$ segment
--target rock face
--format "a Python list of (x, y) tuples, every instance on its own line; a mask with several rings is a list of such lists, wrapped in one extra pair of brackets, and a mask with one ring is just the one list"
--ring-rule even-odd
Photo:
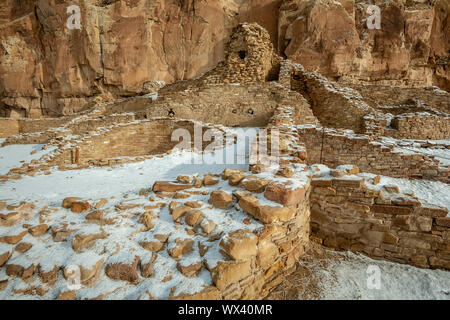
[[(81, 29), (70, 30), (66, 26), (68, 4), (56, 0), (20, 1), (7, 0), (0, 10), (0, 116), (24, 117), (57, 116), (78, 112), (99, 101), (113, 97), (149, 93), (159, 86), (161, 81), (168, 83), (198, 76), (211, 69), (224, 58), (224, 45), (232, 30), (239, 22), (240, 9), (252, 20), (259, 20), (260, 14), (249, 14), (255, 5), (262, 13), (265, 6), (257, 1), (248, 1), (244, 6), (232, 0), (159, 0), (155, 1), (137, 0), (120, 0), (116, 1), (84, 0), (77, 1), (81, 11)], [(275, 14), (268, 23), (272, 32), (276, 33)], [(269, 5), (278, 1), (266, 1)]]
[(366, 12), (370, 2), (359, 0), (295, 0), (284, 2), (280, 11), (278, 48), (290, 59), (304, 65), (306, 69), (320, 72), (330, 78), (356, 82), (364, 81), (405, 86), (424, 86), (437, 85), (446, 90), (450, 90), (450, 77), (448, 53), (450, 43), (448, 31), (450, 27), (449, 15), (450, 4), (447, 0), (427, 1), (394, 0), (390, 1), (373, 1), (381, 10), (381, 29), (368, 29), (366, 19), (371, 16)]
[(331, 78), (352, 81), (363, 81), (410, 86), (437, 85), (446, 90), (450, 88), (449, 46), (449, 21), (450, 3), (446, 0), (438, 0), (430, 4), (410, 0), (374, 1), (382, 8), (381, 30), (369, 30), (366, 24), (368, 3), (361, 0), (250, 0), (246, 1), (226, 0), (119, 0), (115, 1), (85, 0), (76, 1), (81, 11), (81, 29), (71, 30), (65, 25), (70, 16), (67, 12), (68, 4), (58, 0), (5, 0), (0, 11), (0, 117), (36, 117), (69, 115), (84, 110), (97, 103), (120, 97), (153, 92), (163, 84), (200, 76), (225, 59), (224, 49), (234, 28), (241, 22), (256, 22), (267, 29), (276, 52), (304, 65), (309, 70), (318, 71)]

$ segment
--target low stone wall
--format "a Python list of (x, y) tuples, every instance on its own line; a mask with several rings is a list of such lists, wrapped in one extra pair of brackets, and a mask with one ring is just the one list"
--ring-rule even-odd
[[(133, 157), (150, 155), (163, 154), (171, 150), (182, 141), (171, 141), (173, 132), (178, 129), (185, 129), (189, 131), (191, 140), (189, 144), (193, 146), (194, 128), (194, 122), (190, 121), (178, 121), (167, 119), (156, 119), (123, 124), (117, 124), (100, 129), (92, 135), (88, 135), (78, 141), (71, 143), (71, 148), (63, 148), (60, 154), (54, 157), (48, 164), (50, 167), (56, 165), (61, 166), (72, 164), (79, 164), (86, 163), (97, 160), (101, 161), (107, 159), (122, 157)], [(199, 124), (201, 130), (212, 129), (212, 127), (204, 127)]]
[[(289, 207), (272, 207), (271, 211), (264, 213), (265, 209), (258, 209), (251, 202), (249, 196), (239, 199), (239, 205), (248, 213), (258, 219), (263, 220), (264, 226), (256, 234), (250, 233), (245, 237), (239, 236), (240, 231), (227, 235), (221, 243), (221, 249), (225, 256), (229, 257), (229, 260), (219, 261), (216, 267), (210, 269), (215, 287), (207, 289), (209, 293), (215, 292), (214, 296), (207, 296), (207, 298), (220, 299), (261, 299), (268, 295), (271, 289), (280, 284), (285, 276), (296, 270), (295, 263), (306, 251), (309, 246), (309, 219), (310, 215), (308, 193), (302, 201)], [(192, 299), (206, 298), (203, 292), (190, 297)], [(177, 299), (186, 299), (186, 296), (182, 296)], [(283, 210), (283, 217), (279, 216)], [(300, 190), (304, 194), (305, 190)], [(292, 212), (286, 215), (288, 211)]]
[(347, 83), (343, 85), (353, 88), (358, 91), (369, 105), (375, 108), (388, 105), (400, 105), (411, 99), (421, 100), (431, 107), (446, 113), (450, 113), (450, 93), (442, 90), (437, 90), (437, 88), (410, 88), (389, 86), (357, 84)]
[(413, 114), (393, 118), (390, 126), (395, 129), (393, 137), (397, 138), (416, 139), (422, 139), (445, 140), (450, 138), (450, 117), (440, 117), (435, 115)]
[(307, 101), (298, 93), (289, 91), (284, 88), (273, 83), (252, 83), (244, 86), (227, 84), (206, 86), (201, 88), (190, 88), (183, 91), (161, 92), (156, 101), (149, 102), (146, 116), (147, 118), (172, 116), (179, 119), (191, 119), (205, 123), (220, 124), (232, 127), (262, 127), (266, 126), (278, 106), (289, 105), (294, 107), (294, 119), (297, 124), (318, 123)]
[(307, 162), (310, 164), (320, 163), (328, 166), (332, 168), (349, 163), (357, 165), (362, 170), (367, 172), (399, 178), (410, 178), (434, 180), (438, 180), (446, 183), (450, 182), (450, 176), (449, 169), (439, 165), (438, 162), (423, 154), (406, 154), (394, 151), (392, 146), (386, 146), (371, 139), (367, 136), (361, 135), (351, 135), (329, 129), (324, 131), (320, 128), (311, 128), (299, 127), (297, 131), (301, 141), (305, 143), (308, 154)]
[(312, 180), (311, 203), (311, 221), (312, 239), (328, 247), (361, 252), (373, 258), (408, 264), (423, 268), (439, 268), (450, 270), (450, 217), (446, 217), (448, 213), (448, 209), (422, 204), (410, 195), (399, 194), (396, 186), (385, 186), (380, 190), (368, 186), (361, 177), (354, 176), (354, 178), (334, 178), (330, 179), (316, 178)]
[(15, 135), (20, 133), (18, 120), (14, 119), (10, 119), (4, 118), (0, 120), (0, 138), (7, 138), (8, 136)]
[(47, 130), (60, 127), (67, 123), (69, 120), (68, 118), (54, 119), (9, 119), (5, 118), (0, 120), (0, 138), (6, 138), (13, 135), (22, 134), (26, 134), (47, 131)]
[(427, 113), (417, 113), (415, 114), (405, 114), (389, 117), (383, 114), (371, 115), (365, 116), (365, 133), (379, 137), (380, 136), (392, 137), (398, 139), (446, 140), (450, 138), (450, 117), (446, 116), (440, 116)]
[(374, 110), (365, 103), (359, 93), (352, 89), (341, 87), (338, 84), (331, 82), (324, 77), (314, 73), (306, 71), (302, 65), (293, 63), (288, 60), (281, 62), (280, 78), (279, 82), (286, 87), (301, 93), (308, 101), (312, 108), (314, 114), (318, 119), (322, 125), (337, 128), (350, 129), (358, 133), (363, 131), (364, 125), (363, 117)]

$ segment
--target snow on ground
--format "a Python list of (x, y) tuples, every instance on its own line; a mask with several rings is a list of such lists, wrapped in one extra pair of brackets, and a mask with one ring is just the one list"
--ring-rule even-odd
[[(114, 197), (118, 198), (127, 193), (137, 193), (144, 188), (150, 188), (155, 181), (166, 180), (175, 180), (179, 174), (193, 174), (222, 173), (225, 168), (248, 170), (248, 146), (226, 146), (224, 153), (229, 154), (234, 152), (236, 164), (206, 164), (202, 162), (202, 155), (186, 151), (182, 151), (160, 157), (156, 156), (143, 162), (129, 163), (113, 167), (92, 168), (80, 170), (64, 171), (52, 170), (50, 175), (23, 176), (21, 179), (0, 184), (0, 200), (31, 201), (38, 200), (38, 205), (60, 205), (64, 197), (73, 196), (96, 199)], [(9, 163), (12, 165), (14, 158), (16, 163), (15, 167), (20, 166), (20, 160), (24, 160), (26, 152), (21, 147), (29, 153), (34, 148), (40, 147), (32, 145), (13, 145), (11, 149), (0, 148), (0, 157), (10, 157)], [(211, 152), (203, 157), (204, 162), (215, 158)], [(0, 163), (0, 169), (7, 166), (8, 160), (3, 165), (3, 158)]]
[[(350, 252), (344, 253), (335, 253), (337, 259), (331, 259), (327, 268), (316, 267), (312, 275), (317, 278), (321, 294), (321, 299), (329, 299), (333, 300), (346, 299), (376, 300), (387, 299), (404, 299), (433, 300), (437, 299), (444, 300), (450, 300), (450, 272), (438, 270), (419, 269), (411, 266), (383, 261), (374, 260), (362, 255), (358, 255)], [(372, 277), (378, 272), (373, 270), (379, 270), (380, 280), (380, 289), (371, 288), (371, 285), (377, 285), (377, 281), (371, 282)]]
[[(202, 155), (184, 151), (153, 158), (142, 162), (125, 164), (109, 168), (93, 168), (81, 170), (65, 171), (52, 170), (49, 175), (24, 176), (20, 179), (7, 181), (0, 183), (0, 199), (10, 203), (33, 202), (38, 210), (43, 207), (57, 208), (46, 223), (51, 227), (59, 228), (65, 223), (85, 234), (98, 234), (102, 232), (108, 233), (108, 238), (97, 240), (92, 248), (82, 253), (74, 253), (70, 248), (75, 233), (65, 242), (51, 242), (51, 235), (47, 234), (38, 239), (27, 233), (22, 240), (33, 245), (29, 251), (21, 255), (14, 253), (9, 262), (27, 267), (38, 262), (43, 270), (50, 271), (55, 265), (62, 266), (74, 265), (89, 269), (103, 257), (106, 264), (121, 261), (131, 262), (137, 254), (144, 262), (150, 260), (151, 254), (138, 245), (140, 241), (152, 241), (154, 234), (170, 234), (169, 243), (173, 243), (176, 238), (188, 238), (185, 228), (174, 224), (167, 205), (172, 199), (159, 199), (158, 202), (165, 202), (166, 206), (156, 210), (159, 217), (151, 233), (139, 233), (135, 221), (145, 205), (155, 205), (144, 195), (138, 195), (141, 189), (149, 190), (156, 180), (175, 180), (179, 174), (191, 174), (222, 173), (225, 168), (248, 169), (248, 144), (237, 147), (232, 145), (226, 147), (226, 153), (234, 152), (236, 161), (240, 160), (238, 165), (220, 164), (205, 165), (199, 161), (195, 164), (188, 164), (193, 157), (199, 159)], [(153, 264), (155, 275), (149, 279), (142, 279), (138, 285), (127, 284), (121, 281), (113, 281), (102, 274), (96, 287), (79, 289), (78, 296), (84, 298), (93, 298), (105, 293), (109, 299), (133, 299), (153, 297), (166, 300), (172, 288), (176, 287), (174, 294), (199, 292), (205, 285), (211, 285), (212, 281), (209, 271), (204, 270), (195, 278), (186, 278), (176, 271), (176, 261), (168, 255), (167, 250), (162, 250)], [(60, 208), (62, 200), (70, 195), (92, 200), (93, 204), (100, 198), (108, 198), (108, 204), (104, 208), (106, 219), (118, 219), (114, 225), (86, 225), (84, 214), (74, 215), (67, 209)], [(260, 223), (252, 219), (248, 226), (241, 221), (249, 217), (239, 209), (219, 210), (202, 208), (205, 217), (215, 222), (224, 234), (230, 231), (245, 228), (252, 230), (261, 227)], [(10, 279), (7, 288), (0, 292), (0, 299), (54, 299), (60, 290), (65, 290), (67, 286), (66, 280), (60, 278), (43, 297), (18, 294), (13, 294), (14, 290), (25, 289), (33, 285), (40, 286), (40, 282), (36, 279), (31, 283), (25, 283), (20, 279)], [(193, 195), (188, 200), (207, 203), (211, 189), (221, 189), (228, 192), (233, 191), (226, 181), (221, 181), (212, 188), (202, 188), (197, 191), (209, 191), (205, 194)], [(218, 241), (204, 243), (211, 247), (204, 257), (211, 267), (224, 258), (219, 254)], [(24, 230), (21, 223), (11, 227), (0, 227), (0, 234), (6, 235), (18, 234)], [(113, 208), (118, 204), (138, 204), (138, 208), (117, 212)], [(199, 250), (196, 245), (194, 251), (182, 261), (201, 261)], [(26, 219), (28, 224), (35, 225), (40, 224), (39, 215), (33, 215)], [(13, 251), (13, 245), (0, 244), (0, 252)], [(3, 267), (0, 273), (0, 280), (8, 278)], [(205, 241), (201, 235), (191, 237), (196, 241)], [(213, 153), (207, 153), (203, 160), (214, 157)], [(170, 280), (162, 281), (170, 276)]]
[[(21, 167), (23, 163), (28, 163), (32, 160), (40, 158), (54, 149), (55, 148), (50, 147), (44, 150), (43, 147), (45, 145), (35, 144), (30, 144), (26, 145), (9, 145), (4, 147), (0, 147), (0, 176), (8, 173), (10, 169), (15, 168)], [(31, 154), (34, 150), (35, 154)], [(0, 143), (1, 146), (1, 140)]]

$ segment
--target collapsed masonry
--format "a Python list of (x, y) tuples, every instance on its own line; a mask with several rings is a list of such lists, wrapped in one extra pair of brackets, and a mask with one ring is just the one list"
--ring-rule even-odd
[[(35, 294), (50, 298), (72, 299), (86, 297), (83, 292), (62, 290), (59, 280), (68, 277), (68, 264), (63, 261), (48, 261), (38, 249), (41, 243), (55, 251), (63, 250), (72, 262), (93, 254), (96, 258), (81, 268), (81, 281), (86, 288), (94, 287), (111, 279), (133, 286), (150, 279), (167, 295), (154, 295), (150, 291), (140, 294), (139, 298), (205, 299), (250, 299), (263, 298), (282, 281), (284, 276), (295, 270), (295, 263), (306, 252), (311, 240), (332, 248), (361, 252), (369, 256), (426, 268), (450, 269), (450, 219), (447, 209), (430, 204), (413, 194), (402, 194), (397, 186), (382, 182), (380, 175), (399, 178), (433, 180), (450, 183), (449, 165), (432, 151), (450, 149), (450, 144), (441, 140), (450, 139), (449, 94), (434, 88), (398, 89), (402, 94), (386, 99), (383, 88), (349, 88), (328, 80), (274, 54), (266, 31), (255, 24), (243, 24), (236, 30), (225, 62), (199, 79), (172, 84), (161, 89), (158, 94), (121, 100), (99, 106), (82, 114), (58, 119), (2, 119), (1, 136), (6, 138), (2, 145), (40, 143), (50, 150), (45, 156), (14, 169), (0, 178), (5, 183), (28, 176), (51, 175), (53, 170), (81, 170), (95, 166), (108, 167), (129, 162), (140, 162), (170, 155), (175, 144), (171, 139), (172, 130), (182, 128), (192, 132), (194, 125), (227, 133), (234, 126), (254, 126), (280, 130), (280, 163), (276, 171), (261, 164), (253, 165), (246, 170), (226, 170), (203, 175), (179, 174), (177, 181), (156, 181), (151, 189), (137, 190), (131, 200), (124, 196), (117, 205), (106, 199), (66, 198), (61, 206), (39, 207), (31, 203), (18, 204), (0, 201), (0, 224), (8, 234), (1, 237), (0, 266), (8, 277), (0, 280), (0, 289), (16, 294)], [(212, 283), (194, 292), (182, 285), (200, 279), (208, 273)], [(16, 288), (18, 281), (34, 284), (24, 288)], [(122, 232), (122, 225), (130, 226), (126, 234)], [(103, 292), (98, 298), (107, 298), (110, 293)], [(234, 143), (233, 139), (224, 143), (224, 147)]]

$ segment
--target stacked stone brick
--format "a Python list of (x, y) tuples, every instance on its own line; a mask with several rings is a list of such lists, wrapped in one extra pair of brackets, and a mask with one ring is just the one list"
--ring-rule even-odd
[(422, 203), (413, 195), (400, 194), (396, 185), (387, 185), (382, 188), (377, 188), (366, 184), (363, 178), (353, 174), (352, 178), (341, 177), (328, 179), (317, 177), (312, 180), (311, 203), (311, 224), (313, 239), (328, 247), (364, 253), (374, 258), (409, 264), (423, 268), (438, 268), (450, 270), (450, 220), (447, 209)]

